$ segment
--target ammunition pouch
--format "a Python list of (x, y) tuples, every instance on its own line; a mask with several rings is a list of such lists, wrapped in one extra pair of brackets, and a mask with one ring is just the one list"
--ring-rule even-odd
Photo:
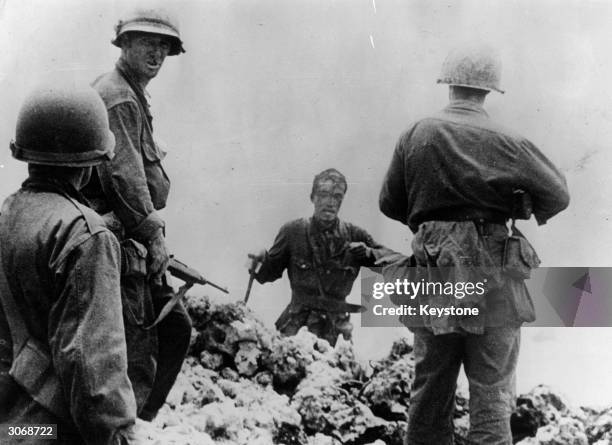
[(531, 275), (531, 270), (539, 267), (541, 262), (535, 250), (524, 236), (516, 227), (516, 219), (530, 219), (533, 209), (533, 203), (530, 195), (521, 189), (514, 189), (513, 196), (511, 234), (506, 240), (504, 246), (502, 268), (504, 274), (512, 278), (519, 279), (529, 279)]
[(147, 265), (146, 261), (148, 252), (144, 245), (143, 245), (131, 238), (130, 239), (126, 239), (121, 242), (121, 275), (124, 277), (144, 277), (147, 273)]
[(117, 238), (120, 242), (121, 252), (121, 277), (144, 277), (147, 273), (147, 266), (146, 261), (148, 252), (145, 246), (139, 242), (131, 238), (126, 238), (124, 226), (114, 212), (110, 211), (102, 215), (104, 221), (106, 226)]
[(529, 279), (531, 275), (531, 270), (536, 268), (540, 265), (540, 260), (535, 250), (523, 235), (518, 230), (514, 230), (512, 235), (506, 239), (504, 247), (502, 269), (505, 275), (517, 279)]
[(50, 354), (36, 339), (29, 338), (22, 349), (14, 358), (9, 374), (15, 381), (20, 386), (28, 393), (33, 400), (61, 419), (67, 420), (71, 418), (67, 407), (59, 380), (54, 370)]

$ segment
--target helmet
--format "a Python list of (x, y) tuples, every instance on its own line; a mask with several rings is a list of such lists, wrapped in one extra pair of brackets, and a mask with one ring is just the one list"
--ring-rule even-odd
[(181, 41), (178, 21), (165, 10), (158, 8), (154, 9), (148, 8), (139, 8), (134, 10), (119, 21), (115, 27), (116, 37), (110, 42), (115, 46), (120, 47), (120, 37), (124, 34), (130, 32), (139, 32), (156, 34), (171, 37), (171, 48), (168, 55), (172, 56), (185, 52)]
[(458, 86), (468, 87), (488, 91), (494, 90), (503, 94), (505, 92), (500, 89), (501, 67), (501, 59), (495, 50), (491, 47), (480, 45), (473, 45), (452, 50), (448, 55), (443, 63), (441, 73), (436, 83), (443, 83)]
[(30, 163), (37, 164), (73, 167), (83, 167), (96, 165), (104, 160), (112, 159), (115, 143), (114, 136), (110, 130), (106, 108), (102, 100), (93, 88), (86, 84), (80, 85), (70, 84), (62, 85), (56, 84), (39, 87), (30, 93), (21, 107), (17, 120), (15, 140), (9, 144), (14, 158)]

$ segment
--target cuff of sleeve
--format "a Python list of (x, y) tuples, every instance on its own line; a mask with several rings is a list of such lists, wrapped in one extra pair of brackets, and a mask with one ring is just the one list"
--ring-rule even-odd
[(544, 215), (540, 215), (536, 214), (535, 217), (538, 226), (545, 225), (547, 222), (549, 218), (548, 216)]
[(138, 241), (145, 244), (156, 236), (160, 230), (163, 230), (165, 226), (164, 222), (156, 211), (151, 213), (134, 228), (130, 231), (133, 237)]

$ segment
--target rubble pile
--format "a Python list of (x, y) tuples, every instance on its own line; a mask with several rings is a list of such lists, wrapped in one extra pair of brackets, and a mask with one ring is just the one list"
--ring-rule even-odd
[(522, 445), (612, 445), (612, 407), (602, 411), (585, 408), (578, 408), (573, 406), (561, 395), (544, 385), (539, 385), (526, 394), (520, 396), (517, 400), (517, 407), (512, 417), (511, 422), (515, 443)]
[[(164, 407), (154, 422), (140, 422), (140, 434), (146, 443), (160, 445), (269, 445), (274, 444), (297, 445), (401, 445), (406, 430), (410, 391), (414, 376), (414, 362), (411, 345), (404, 339), (394, 343), (388, 356), (381, 360), (362, 363), (356, 358), (351, 344), (339, 338), (335, 347), (303, 329), (294, 337), (283, 337), (271, 331), (243, 304), (214, 304), (205, 297), (189, 297), (188, 307), (194, 326), (189, 355)], [(528, 394), (521, 396), (512, 420), (516, 441), (523, 445), (583, 444), (612, 445), (612, 408), (606, 412), (570, 408), (566, 401), (545, 387), (538, 387)], [(469, 424), (468, 397), (459, 391), (456, 396), (454, 425), (457, 445), (464, 444)]]

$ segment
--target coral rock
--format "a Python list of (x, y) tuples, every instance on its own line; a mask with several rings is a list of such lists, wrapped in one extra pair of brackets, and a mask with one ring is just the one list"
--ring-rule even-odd
[(213, 353), (205, 350), (200, 353), (199, 359), (201, 364), (204, 368), (214, 370), (218, 370), (223, 365), (224, 361), (223, 355), (218, 353)]
[(258, 369), (258, 361), (261, 355), (261, 351), (257, 346), (257, 342), (247, 341), (241, 342), (235, 357), (234, 358), (236, 368), (239, 374), (245, 376), (251, 376), (255, 374)]

